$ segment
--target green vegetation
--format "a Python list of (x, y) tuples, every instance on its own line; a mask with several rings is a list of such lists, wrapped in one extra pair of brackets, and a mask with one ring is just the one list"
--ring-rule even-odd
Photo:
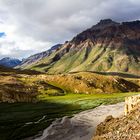
[[(82, 94), (69, 94), (62, 96), (49, 96), (46, 94), (39, 95), (38, 98), (41, 101), (37, 103), (12, 103), (14, 104), (2, 103), (0, 105), (0, 139), (3, 140), (19, 140), (26, 137), (30, 136), (35, 135), (41, 130), (45, 129), (55, 118), (59, 118), (67, 115), (70, 116), (81, 111), (89, 109), (94, 108), (102, 104), (111, 104), (119, 102), (124, 101), (124, 97), (136, 94), (139, 94), (137, 93), (116, 93), (114, 94), (92, 94), (88, 95)], [(39, 119), (44, 118), (41, 120)], [(33, 123), (28, 123), (31, 122)]]
[[(111, 76), (103, 73), (97, 74), (90, 72), (81, 72), (68, 74), (50, 75), (33, 73), (30, 71), (22, 71), (3, 68), (0, 68), (0, 130), (0, 140), (20, 140), (23, 138), (35, 135), (50, 125), (55, 118), (60, 118), (64, 116), (70, 116), (81, 111), (93, 108), (103, 104), (112, 104), (124, 101), (124, 97), (133, 95), (134, 94), (138, 94), (140, 84), (140, 80), (138, 78), (134, 78), (124, 79), (120, 77), (116, 76)], [(124, 91), (126, 93), (120, 93)]]
[(124, 101), (124, 98), (132, 95), (138, 94), (140, 93), (133, 92), (129, 92), (127, 93), (122, 93), (106, 94), (67, 94), (63, 96), (53, 96), (51, 97), (47, 95), (43, 95), (43, 94), (38, 96), (38, 99), (41, 101), (45, 102), (49, 102), (59, 104), (64, 104), (78, 106), (79, 110), (84, 110), (96, 107), (102, 104), (112, 104)]

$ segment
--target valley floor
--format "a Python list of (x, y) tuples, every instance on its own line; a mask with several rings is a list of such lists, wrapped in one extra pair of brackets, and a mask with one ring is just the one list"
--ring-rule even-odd
[(38, 138), (30, 138), (25, 140), (91, 140), (95, 131), (96, 127), (99, 123), (103, 122), (107, 116), (111, 115), (114, 117), (119, 117), (124, 114), (124, 103), (122, 102), (123, 103), (119, 103), (112, 105), (102, 105), (94, 109), (84, 111), (75, 115), (72, 118), (64, 117), (62, 119), (58, 119), (52, 123), (52, 125), (46, 129), (44, 131), (42, 136)]
[[(5, 103), (0, 103), (0, 136), (1, 140), (19, 140), (38, 134), (41, 136), (42, 132), (42, 130), (46, 129), (56, 118), (62, 118), (66, 116), (72, 117), (73, 115), (86, 110), (92, 109), (96, 107), (101, 105), (114, 104), (121, 102), (123, 102), (125, 97), (133, 95), (139, 93), (133, 93), (129, 92), (131, 93), (125, 93), (103, 94), (92, 94), (88, 95), (84, 94), (69, 94), (62, 96), (53, 96), (41, 95), (37, 98), (39, 98), (40, 102), (36, 103), (11, 103), (13, 104)], [(76, 119), (84, 120), (84, 114), (80, 113), (83, 118), (79, 116), (74, 116), (75, 120)], [(92, 116), (93, 114), (93, 119), (95, 114), (91, 113)], [(87, 118), (87, 115), (85, 115), (85, 118)], [(92, 130), (92, 135), (93, 133), (93, 128)], [(63, 120), (67, 120), (67, 118)], [(69, 122), (68, 120), (68, 124), (69, 126)]]

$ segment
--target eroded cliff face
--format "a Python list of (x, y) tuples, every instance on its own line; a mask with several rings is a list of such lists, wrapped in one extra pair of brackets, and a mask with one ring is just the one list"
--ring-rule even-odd
[(93, 140), (140, 140), (140, 95), (136, 95), (136, 96), (129, 97), (125, 99), (125, 116), (118, 118), (114, 118), (111, 116), (107, 117), (105, 121), (101, 123), (97, 126), (95, 138), (94, 136)]

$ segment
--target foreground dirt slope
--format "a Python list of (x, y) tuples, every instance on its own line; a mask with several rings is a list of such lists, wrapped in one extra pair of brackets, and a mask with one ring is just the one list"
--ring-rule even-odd
[[(98, 125), (96, 132), (96, 136), (92, 139), (95, 140), (140, 140), (140, 102), (138, 102), (132, 110), (126, 116), (119, 118), (113, 118), (112, 116), (108, 116), (105, 121)], [(132, 106), (134, 105), (132, 104), (131, 104)], [(139, 98), (140, 100), (140, 95)]]

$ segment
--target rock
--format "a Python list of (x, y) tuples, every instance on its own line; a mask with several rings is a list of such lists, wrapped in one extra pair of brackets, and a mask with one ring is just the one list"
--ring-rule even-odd
[(110, 116), (107, 116), (106, 120), (105, 118), (105, 122), (107, 122), (113, 119), (113, 116), (111, 114)]
[(140, 102), (140, 95), (135, 95), (137, 96), (126, 97), (125, 100), (125, 115), (126, 115), (131, 112), (136, 105)]
[(127, 97), (126, 100), (125, 106), (127, 106), (125, 113), (127, 115), (117, 118), (113, 118), (112, 116), (108, 116), (105, 120), (104, 122), (100, 123), (97, 127), (95, 137), (94, 135), (93, 140), (140, 140), (140, 99), (140, 95), (135, 95), (137, 96)]

